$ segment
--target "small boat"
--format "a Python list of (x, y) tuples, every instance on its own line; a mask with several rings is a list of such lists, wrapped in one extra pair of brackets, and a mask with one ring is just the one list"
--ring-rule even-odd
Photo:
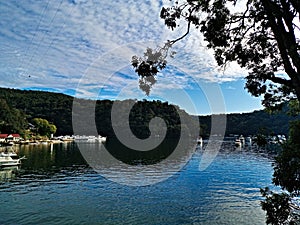
[(94, 136), (84, 136), (86, 135), (81, 136), (77, 135), (78, 136), (74, 136), (74, 140), (77, 142), (90, 142), (88, 143), (93, 142), (104, 142), (106, 141), (106, 137), (101, 136), (99, 135), (98, 137)]
[(241, 147), (242, 145), (242, 143), (240, 139), (236, 139), (234, 143), (236, 147)]
[(83, 136), (76, 135), (78, 136), (74, 136), (75, 143), (76, 142), (83, 142), (85, 143), (96, 142), (96, 138), (95, 136), (91, 136), (81, 135)]
[(198, 145), (202, 145), (203, 144), (203, 140), (201, 136), (200, 135), (197, 139), (197, 143)]
[(99, 135), (97, 138), (97, 141), (102, 142), (106, 142), (106, 140), (107, 138)]
[(66, 135), (67, 136), (63, 136), (59, 137), (60, 140), (64, 142), (69, 142), (74, 141), (74, 138), (70, 136)]
[(15, 152), (1, 152), (0, 155), (0, 167), (17, 166), (21, 164), (21, 160), (25, 158), (25, 157), (20, 158)]
[(199, 136), (196, 141), (197, 143), (196, 148), (198, 148), (202, 149), (203, 145), (203, 140), (201, 136)]
[(246, 146), (245, 145), (245, 137), (244, 139), (243, 135), (240, 135), (239, 139), (242, 147)]
[(252, 138), (250, 137), (246, 137), (245, 141), (245, 145), (248, 146), (252, 146)]

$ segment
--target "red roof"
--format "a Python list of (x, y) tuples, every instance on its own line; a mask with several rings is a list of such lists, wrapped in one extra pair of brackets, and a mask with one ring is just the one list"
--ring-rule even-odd
[(18, 138), (20, 138), (20, 135), (19, 134), (0, 134), (0, 138), (6, 138), (10, 135), (13, 137)]

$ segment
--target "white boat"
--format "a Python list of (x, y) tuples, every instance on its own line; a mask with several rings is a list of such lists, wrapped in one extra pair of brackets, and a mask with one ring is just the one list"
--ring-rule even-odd
[(240, 139), (236, 139), (234, 143), (236, 147), (241, 147), (242, 145), (241, 140)]
[(74, 140), (77, 142), (104, 142), (106, 141), (106, 137), (103, 137), (99, 135), (98, 137), (94, 136), (87, 136), (83, 135), (83, 136), (76, 135), (75, 137), (74, 135)]
[(97, 138), (97, 141), (102, 142), (106, 142), (106, 137), (104, 137), (99, 135)]
[(88, 142), (89, 139), (88, 136), (82, 136), (76, 135), (75, 137), (74, 135), (74, 140), (77, 142)]
[(252, 146), (252, 138), (250, 137), (246, 137), (245, 141), (245, 145), (248, 146)]
[(246, 146), (245, 145), (245, 137), (244, 139), (243, 135), (240, 135), (239, 139), (242, 147)]
[(196, 142), (197, 142), (196, 148), (201, 148), (202, 150), (203, 144), (203, 140), (201, 136), (198, 137)]
[(198, 145), (202, 145), (203, 144), (203, 140), (201, 136), (200, 135), (197, 139), (197, 143)]
[(9, 142), (2, 142), (1, 141), (0, 146), (13, 146), (14, 144), (15, 143), (11, 141)]
[(74, 140), (74, 138), (70, 136), (66, 135), (67, 136), (60, 136), (59, 139), (60, 140), (64, 142), (69, 142)]
[(21, 164), (21, 160), (25, 158), (24, 157), (20, 158), (15, 152), (1, 152), (0, 155), (0, 167), (17, 166)]

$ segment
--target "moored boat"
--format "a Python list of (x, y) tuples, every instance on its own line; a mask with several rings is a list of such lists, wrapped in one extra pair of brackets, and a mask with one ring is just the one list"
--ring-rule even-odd
[(24, 157), (20, 158), (15, 152), (1, 152), (0, 155), (0, 167), (17, 166), (21, 164), (21, 160), (25, 158)]
[(241, 140), (240, 139), (236, 139), (234, 143), (236, 147), (241, 147), (242, 145)]
[(106, 142), (106, 140), (107, 138), (99, 135), (96, 140), (100, 142)]
[(200, 135), (197, 139), (197, 143), (198, 145), (202, 145), (203, 144), (203, 140), (201, 136)]
[(106, 137), (104, 137), (99, 135), (98, 137), (94, 136), (88, 136), (82, 135), (84, 136), (77, 135), (75, 137), (74, 135), (74, 140), (77, 142), (104, 142), (106, 141)]

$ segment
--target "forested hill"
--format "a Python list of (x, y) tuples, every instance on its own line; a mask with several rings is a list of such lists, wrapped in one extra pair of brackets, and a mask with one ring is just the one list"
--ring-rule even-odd
[[(40, 91), (29, 91), (0, 88), (0, 129), (1, 133), (8, 132), (8, 129), (12, 129), (11, 132), (17, 132), (29, 122), (34, 118), (42, 118), (47, 120), (57, 126), (57, 131), (56, 135), (73, 134), (72, 121), (72, 113), (73, 97), (64, 94)], [(288, 134), (288, 123), (291, 118), (282, 113), (271, 115), (263, 111), (256, 111), (252, 113), (234, 114), (227, 115), (227, 127), (226, 134), (241, 134), (245, 135), (254, 134), (261, 132), (280, 134)], [(160, 101), (138, 101), (131, 111), (130, 118), (130, 124), (135, 134), (144, 139), (149, 133), (148, 125), (150, 120), (156, 115), (163, 117), (174, 132), (179, 129), (180, 120), (177, 113), (180, 108)], [(113, 133), (110, 118), (110, 114), (113, 101), (106, 100), (96, 102), (96, 121), (99, 133), (110, 137)], [(208, 135), (210, 130), (210, 116), (199, 116), (202, 131), (202, 135)], [(91, 100), (82, 100), (80, 104), (83, 110), (86, 105), (95, 105), (95, 102)], [(133, 100), (124, 100), (124, 105), (131, 104)], [(1, 127), (5, 123), (9, 125)], [(180, 110), (181, 113), (187, 114)], [(25, 117), (27, 121), (23, 121)], [(84, 124), (81, 126), (84, 128)]]
[[(245, 136), (259, 134), (257, 133), (268, 135), (277, 134), (281, 134), (288, 135), (289, 125), (289, 121), (294, 118), (287, 116), (284, 112), (271, 114), (264, 111), (264, 110), (255, 111), (250, 113), (240, 113), (228, 114), (226, 118), (227, 118), (226, 135), (237, 134), (241, 134)], [(210, 127), (211, 117), (209, 116), (200, 116), (199, 119), (202, 128), (202, 132), (206, 135), (210, 132)]]
[[(72, 110), (74, 98), (64, 94), (40, 91), (20, 90), (0, 88), (0, 108), (6, 109), (0, 112), (0, 133), (19, 132), (27, 127), (23, 125), (32, 121), (33, 118), (43, 118), (56, 125), (57, 129), (56, 135), (69, 135), (73, 134), (72, 119)], [(125, 109), (134, 102), (134, 106), (131, 110), (129, 123), (133, 133), (141, 138), (145, 138), (150, 134), (149, 125), (150, 120), (157, 115), (165, 120), (170, 132), (167, 134), (177, 134), (180, 130), (180, 121), (178, 111), (189, 117), (185, 112), (177, 107), (161, 101), (154, 101), (150, 102), (146, 101), (124, 100), (120, 106), (120, 110)], [(105, 136), (114, 136), (114, 132), (111, 123), (111, 109), (114, 102), (109, 100), (96, 101), (80, 99), (76, 101), (77, 107), (82, 110), (83, 116), (74, 114), (80, 118), (77, 122), (81, 129), (82, 134), (91, 135), (97, 135), (89, 130), (89, 126), (84, 119), (85, 110), (90, 107), (95, 107), (95, 119), (98, 133)], [(123, 118), (117, 121), (116, 126), (120, 129), (125, 129)], [(153, 129), (161, 130), (160, 126)]]
[(72, 117), (71, 117), (73, 97), (64, 94), (48, 92), (41, 91), (21, 90), (12, 89), (0, 88), (0, 99), (5, 100), (7, 105), (20, 111), (26, 115), (27, 122), (34, 118), (42, 118), (47, 120), (57, 126), (57, 134), (70, 134), (73, 132), (72, 125)]

